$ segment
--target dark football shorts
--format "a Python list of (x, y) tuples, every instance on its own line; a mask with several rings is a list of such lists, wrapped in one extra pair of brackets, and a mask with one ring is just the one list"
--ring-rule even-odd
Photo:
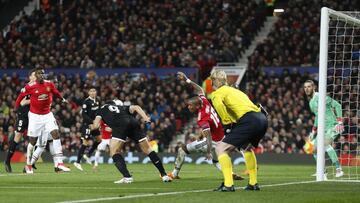
[(85, 140), (93, 138), (97, 136), (100, 136), (100, 131), (97, 129), (98, 130), (94, 130), (90, 131), (90, 134), (87, 134), (86, 130), (88, 129), (89, 131), (88, 126), (84, 125), (81, 128), (81, 139), (87, 139)]
[(252, 146), (257, 147), (260, 141), (264, 136), (267, 130), (268, 122), (266, 116), (261, 112), (249, 112), (239, 119), (237, 123), (232, 125), (230, 132), (226, 133), (224, 138), (222, 141), (237, 147), (237, 148), (241, 148), (245, 149), (250, 143)]
[(138, 121), (134, 119), (132, 119), (127, 123), (123, 123), (116, 126), (111, 127), (112, 129), (112, 139), (113, 139), (125, 142), (128, 137), (137, 143), (141, 142), (146, 139), (145, 133), (142, 130)]
[(28, 121), (29, 123), (28, 116), (27, 114), (23, 114), (19, 115), (18, 113), (16, 124), (16, 129), (14, 129), (18, 132), (23, 133), (27, 130), (28, 126)]

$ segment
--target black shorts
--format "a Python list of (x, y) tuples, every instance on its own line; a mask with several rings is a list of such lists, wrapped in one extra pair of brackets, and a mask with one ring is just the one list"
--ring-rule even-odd
[(23, 114), (19, 115), (18, 113), (16, 124), (16, 129), (14, 129), (18, 132), (23, 133), (27, 130), (28, 126), (28, 116), (27, 114)]
[(266, 116), (261, 112), (251, 112), (247, 113), (235, 124), (234, 124), (229, 133), (225, 133), (225, 138), (224, 136), (223, 142), (230, 144), (237, 147), (237, 148), (241, 148), (245, 149), (248, 145), (248, 144), (252, 144), (252, 146), (257, 147), (260, 141), (264, 136), (267, 130), (268, 122)]
[(142, 130), (138, 121), (136, 120), (132, 120), (127, 123), (124, 123), (120, 125), (113, 127), (112, 128), (112, 139), (119, 140), (125, 142), (127, 138), (127, 137), (138, 143), (146, 139), (145, 133)]
[(88, 129), (88, 125), (83, 125), (81, 128), (81, 139), (87, 139), (85, 140), (93, 138), (97, 136), (100, 136), (100, 131), (98, 130), (93, 130), (89, 133), (91, 134), (89, 135), (86, 134), (86, 130)]

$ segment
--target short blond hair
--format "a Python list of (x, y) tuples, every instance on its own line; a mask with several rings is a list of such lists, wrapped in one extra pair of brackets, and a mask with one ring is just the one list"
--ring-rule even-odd
[(220, 70), (219, 69), (217, 70), (212, 71), (211, 76), (210, 74), (210, 78), (215, 86), (218, 87), (220, 87), (224, 85), (227, 85), (227, 76), (225, 72), (226, 71)]

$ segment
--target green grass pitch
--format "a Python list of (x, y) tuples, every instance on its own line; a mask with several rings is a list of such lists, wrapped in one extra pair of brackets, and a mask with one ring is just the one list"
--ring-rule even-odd
[[(91, 166), (83, 163), (84, 173), (71, 166), (72, 173), (63, 173), (57, 174), (53, 172), (52, 164), (46, 163), (39, 163), (34, 175), (25, 175), (21, 173), (23, 164), (13, 164), (14, 174), (6, 174), (3, 169), (3, 164), (0, 165), (0, 202), (37, 202), (41, 203), (54, 202), (72, 202), (78, 200), (83, 200), (77, 202), (140, 202), (153, 203), (202, 202), (210, 203), (251, 202), (299, 202), (303, 203), (308, 202), (360, 202), (360, 183), (336, 182), (324, 182), (320, 183), (312, 182), (314, 178), (310, 176), (315, 171), (315, 166), (273, 165), (260, 165), (258, 183), (262, 186), (261, 191), (245, 191), (240, 188), (246, 185), (247, 180), (234, 182), (237, 189), (235, 193), (226, 193), (212, 192), (222, 181), (222, 174), (210, 165), (201, 165), (185, 164), (180, 174), (182, 179), (167, 183), (161, 182), (154, 165), (132, 164), (127, 165), (134, 178), (134, 184), (114, 184), (113, 182), (121, 177), (113, 165), (100, 165), (97, 172), (92, 171)], [(244, 170), (244, 166), (236, 166), (234, 171), (239, 172)], [(172, 171), (173, 164), (166, 165), (167, 171)]]

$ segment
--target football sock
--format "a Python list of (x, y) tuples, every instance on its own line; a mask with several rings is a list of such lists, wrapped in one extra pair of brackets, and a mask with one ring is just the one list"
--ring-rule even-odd
[(79, 149), (77, 157), (77, 161), (75, 162), (80, 163), (84, 153), (87, 146), (83, 145), (81, 145), (80, 149)]
[(45, 149), (43, 146), (37, 146), (36, 150), (33, 152), (30, 165), (31, 165), (35, 164), (37, 160), (41, 157), (41, 155)]
[(180, 149), (179, 147), (178, 152), (175, 162), (175, 167), (172, 173), (174, 176), (178, 176), (179, 173), (184, 162), (185, 156), (186, 155), (185, 151), (181, 148)]
[(257, 163), (255, 154), (253, 150), (249, 151), (246, 151), (244, 154), (246, 168), (249, 174), (249, 184), (251, 185), (255, 185), (257, 182)]
[(27, 148), (26, 161), (27, 165), (31, 165), (31, 160), (34, 147), (30, 142), (29, 142), (27, 146)]
[(16, 147), (18, 143), (16, 143), (13, 139), (10, 143), (10, 144), (7, 155), (5, 161), (6, 163), (10, 163), (12, 157), (16, 149)]
[(88, 152), (87, 156), (88, 154), (88, 157), (91, 157), (92, 154), (97, 148), (100, 143), (100, 142), (95, 141)]
[(56, 156), (55, 158), (55, 154), (53, 144), (54, 143), (50, 142), (48, 143), (49, 149), (49, 151), (53, 158), (54, 166), (57, 167), (58, 162)]
[(162, 175), (160, 176), (164, 176), (167, 175), (163, 166), (163, 165), (161, 161), (157, 155), (154, 151), (153, 151), (149, 153), (148, 156), (152, 162), (156, 167), (160, 173)]
[(341, 168), (338, 158), (338, 157), (335, 150), (334, 149), (331, 145), (329, 145), (326, 147), (326, 151), (332, 162), (336, 167), (336, 169), (337, 169)]
[(218, 160), (213, 159), (212, 162), (215, 167), (219, 170), (221, 171), (221, 166)]
[(230, 158), (228, 154), (226, 153), (224, 153), (218, 156), (218, 158), (219, 162), (221, 166), (222, 171), (224, 178), (224, 184), (226, 187), (230, 187), (233, 186), (234, 182), (233, 184), (232, 169), (232, 163)]
[(95, 155), (95, 160), (94, 165), (97, 166), (100, 158), (101, 151), (100, 150), (96, 150)]
[(114, 163), (116, 167), (119, 171), (124, 177), (131, 177), (131, 176), (127, 168), (124, 158), (119, 154), (114, 154), (112, 157)]
[(54, 152), (53, 158), (55, 159), (57, 163), (63, 163), (63, 156), (62, 149), (61, 140), (59, 139), (54, 139), (52, 143), (53, 144)]

